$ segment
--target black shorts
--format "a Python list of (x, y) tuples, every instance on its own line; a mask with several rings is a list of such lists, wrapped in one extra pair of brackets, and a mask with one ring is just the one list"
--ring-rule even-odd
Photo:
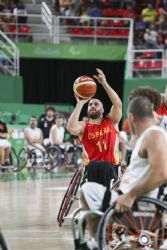
[(95, 182), (103, 185), (107, 187), (108, 188), (110, 188), (110, 185), (111, 179), (115, 179), (115, 181), (118, 177), (118, 166), (113, 165), (110, 163), (106, 161), (90, 161), (88, 165), (85, 168), (87, 175), (88, 182)]

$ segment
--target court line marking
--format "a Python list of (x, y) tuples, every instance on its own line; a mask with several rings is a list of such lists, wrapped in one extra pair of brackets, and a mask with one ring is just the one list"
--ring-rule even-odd
[(4, 228), (3, 232), (19, 232), (32, 233), (46, 233), (50, 232), (51, 233), (59, 233), (62, 231), (41, 231), (43, 230), (39, 231), (37, 231), (31, 230), (33, 231), (19, 230), (5, 230)]
[[(44, 190), (51, 190), (62, 191), (66, 191), (68, 187), (69, 186), (65, 187), (56, 187), (44, 188)], [(79, 189), (80, 191), (80, 188)]]
[(51, 190), (62, 191), (66, 191), (68, 187), (69, 186), (65, 187), (54, 187), (48, 188), (44, 188), (44, 190)]
[(66, 240), (73, 241), (73, 239), (68, 237), (59, 238), (61, 237), (55, 238), (57, 237), (51, 238), (42, 238), (44, 237), (40, 238), (25, 238), (19, 237), (21, 238), (14, 238), (16, 237), (12, 238), (8, 237), (8, 240), (54, 240), (52, 239), (57, 240)]

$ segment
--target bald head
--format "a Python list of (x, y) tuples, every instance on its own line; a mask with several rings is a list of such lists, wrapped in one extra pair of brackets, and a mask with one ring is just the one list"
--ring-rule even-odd
[(133, 99), (132, 99), (129, 104), (128, 107), (128, 113), (130, 113), (142, 120), (146, 118), (153, 118), (153, 106), (151, 102), (147, 98), (143, 97), (137, 97)]

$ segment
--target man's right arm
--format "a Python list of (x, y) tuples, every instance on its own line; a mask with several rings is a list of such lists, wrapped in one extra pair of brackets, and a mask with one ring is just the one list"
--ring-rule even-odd
[(86, 123), (82, 121), (79, 121), (79, 117), (82, 109), (85, 103), (89, 101), (87, 100), (80, 100), (80, 99), (76, 97), (77, 101), (77, 104), (68, 121), (67, 126), (66, 126), (68, 131), (73, 135), (79, 136), (83, 134), (85, 127)]

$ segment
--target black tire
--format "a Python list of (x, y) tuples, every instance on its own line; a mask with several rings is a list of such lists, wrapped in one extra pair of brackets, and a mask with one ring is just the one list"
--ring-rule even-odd
[(23, 148), (19, 151), (18, 156), (19, 168), (18, 169), (19, 171), (23, 170), (26, 166), (27, 162), (27, 157), (28, 159), (27, 154), (25, 148)]
[(48, 155), (49, 162), (49, 166), (50, 167), (46, 166), (46, 170), (49, 170), (50, 171), (57, 167), (60, 167), (62, 163), (62, 154), (61, 150), (58, 146), (54, 145), (55, 146), (51, 146), (47, 148), (46, 152)]
[(14, 171), (18, 171), (19, 167), (19, 163), (18, 156), (15, 149), (12, 147), (11, 150), (9, 157), (10, 161), (10, 165), (13, 166)]
[(71, 180), (67, 190), (64, 196), (58, 213), (57, 220), (59, 224), (59, 226), (61, 226), (64, 220), (64, 217), (67, 216), (74, 201), (76, 197), (77, 192), (79, 188), (82, 177), (83, 170), (82, 169), (78, 169), (80, 170), (77, 170)]
[[(153, 248), (155, 249), (159, 249), (159, 247), (162, 242), (162, 240), (166, 240), (167, 237), (165, 232), (162, 235), (163, 230), (161, 221), (164, 211), (167, 215), (167, 205), (158, 200), (146, 197), (143, 197), (135, 203), (135, 204), (133, 208), (134, 209), (129, 212), (120, 213), (116, 213), (114, 209), (114, 205), (108, 208), (101, 219), (98, 226), (98, 250), (119, 249), (134, 249), (134, 247), (126, 248), (122, 245), (121, 246), (121, 241), (119, 242), (120, 246), (112, 246), (113, 238), (113, 227), (114, 229), (114, 233), (118, 234), (117, 238), (119, 239), (119, 234), (123, 233), (123, 232), (127, 234), (132, 236), (132, 235), (137, 233), (137, 229), (138, 231), (138, 235), (140, 230), (155, 231), (157, 225), (158, 226), (159, 224), (159, 232), (157, 236), (158, 236), (156, 243), (158, 248)], [(150, 220), (150, 221), (145, 217), (140, 215), (140, 212), (144, 212), (139, 209), (138, 208), (139, 215), (137, 220), (133, 220), (137, 218), (133, 216), (135, 214), (137, 206), (139, 202), (142, 202), (146, 204), (151, 204), (156, 206), (155, 212), (152, 212), (153, 214)], [(114, 223), (120, 227), (119, 229), (116, 229), (113, 226)], [(123, 231), (116, 231), (117, 230), (121, 230), (121, 225)], [(112, 229), (108, 229), (110, 224)], [(150, 210), (147, 210), (147, 214), (149, 214), (148, 211)], [(110, 239), (106, 238), (110, 236)], [(165, 230), (165, 226), (164, 224), (164, 228)]]
[(0, 233), (0, 250), (9, 250), (7, 243), (1, 231)]

